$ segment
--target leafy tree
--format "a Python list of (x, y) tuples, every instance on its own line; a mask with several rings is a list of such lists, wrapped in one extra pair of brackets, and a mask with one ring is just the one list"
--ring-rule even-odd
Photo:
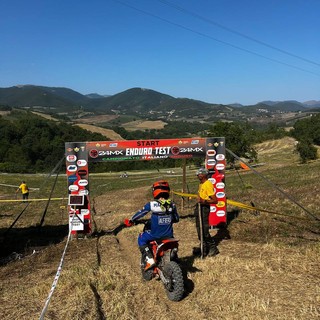
[[(256, 160), (257, 154), (253, 147), (254, 137), (254, 129), (248, 124), (239, 123), (217, 122), (208, 132), (209, 136), (218, 137), (225, 137), (226, 143), (226, 147), (234, 153), (239, 157), (247, 157), (252, 158)], [(227, 161), (233, 163), (236, 159), (231, 155), (227, 151)]]
[(317, 149), (312, 143), (310, 140), (303, 140), (305, 141), (301, 141), (297, 144), (296, 149), (300, 156), (301, 160), (302, 163), (306, 163), (310, 160), (314, 160), (317, 159)]
[(296, 149), (300, 156), (302, 163), (306, 163), (307, 161), (317, 159), (317, 150), (314, 145), (320, 145), (320, 114), (316, 114), (309, 118), (300, 120), (295, 123), (291, 134), (295, 139), (299, 141), (296, 147)]

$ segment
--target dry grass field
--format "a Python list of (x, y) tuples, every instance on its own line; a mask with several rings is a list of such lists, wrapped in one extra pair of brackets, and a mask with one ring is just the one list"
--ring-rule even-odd
[[(150, 200), (150, 186), (155, 179), (167, 178), (173, 190), (181, 191), (181, 170), (175, 167), (175, 174), (167, 175), (166, 171), (160, 172), (129, 173), (129, 179), (119, 179), (117, 174), (91, 175), (94, 235), (85, 239), (72, 239), (69, 243), (60, 277), (44, 319), (100, 320), (105, 319), (144, 320), (180, 319), (211, 320), (307, 320), (320, 319), (320, 280), (319, 276), (320, 258), (320, 223), (273, 188), (255, 173), (231, 171), (226, 174), (227, 193), (229, 199), (246, 203), (253, 201), (256, 206), (276, 213), (262, 212), (258, 213), (228, 206), (228, 229), (220, 232), (212, 231), (218, 243), (220, 254), (215, 257), (200, 259), (192, 256), (192, 248), (198, 245), (193, 215), (194, 200), (186, 201), (181, 208), (181, 199), (174, 195), (182, 219), (175, 226), (175, 235), (180, 241), (179, 255), (185, 276), (185, 298), (179, 302), (169, 302), (160, 281), (154, 280), (147, 282), (142, 280), (139, 267), (140, 255), (137, 245), (137, 237), (142, 225), (121, 229), (121, 223)], [(51, 288), (67, 239), (67, 216), (62, 201), (55, 201), (49, 207), (45, 222), (41, 228), (37, 227), (41, 218), (44, 204), (31, 203), (13, 229), (5, 234), (6, 230), (25, 206), (20, 203), (0, 203), (0, 231), (2, 249), (8, 248), (22, 255), (2, 256), (0, 271), (0, 309), (1, 319), (38, 319)], [(258, 172), (293, 197), (306, 209), (319, 217), (320, 199), (319, 193), (320, 161), (300, 166), (298, 157), (293, 151), (290, 139), (259, 145), (259, 157), (264, 166), (255, 168)], [(195, 193), (198, 184), (193, 170), (187, 176), (189, 193)], [(17, 183), (21, 176), (10, 177), (3, 175), (2, 184)], [(66, 184), (65, 176), (58, 183), (59, 191), (53, 196), (60, 197)], [(26, 176), (27, 181), (34, 179), (33, 186), (40, 186), (43, 177)], [(10, 198), (10, 188), (0, 187), (3, 194)]]
[(166, 123), (160, 120), (153, 121), (135, 120), (137, 121), (132, 121), (124, 124), (123, 127), (128, 131), (142, 130), (159, 129), (163, 129), (166, 124)]
[(93, 132), (99, 133), (112, 140), (123, 140), (123, 138), (118, 134), (114, 131), (110, 129), (103, 128), (93, 125), (82, 123), (78, 123), (74, 125), (76, 125), (83, 129)]

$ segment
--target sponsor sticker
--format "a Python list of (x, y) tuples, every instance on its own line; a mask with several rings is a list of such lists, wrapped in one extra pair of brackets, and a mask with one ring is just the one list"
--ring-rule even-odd
[(78, 170), (78, 174), (81, 176), (87, 175), (87, 170), (83, 169), (79, 169), (81, 170)]
[(207, 151), (207, 156), (215, 156), (216, 154), (216, 153), (215, 149), (210, 149), (208, 150)]
[(171, 148), (171, 153), (174, 155), (178, 155), (180, 151), (179, 147), (175, 146)]
[(225, 165), (221, 163), (220, 163), (216, 165), (216, 169), (219, 170), (224, 170), (225, 169)]
[(77, 162), (77, 164), (79, 167), (86, 166), (87, 165), (87, 161), (82, 159), (79, 159)]
[(207, 164), (210, 166), (214, 166), (216, 163), (217, 162), (213, 159), (207, 159)]
[(222, 182), (220, 182), (216, 184), (216, 188), (221, 189), (223, 189), (225, 186), (226, 185)]
[(221, 208), (225, 206), (225, 202), (223, 201), (217, 201), (219, 202), (215, 205), (219, 208)]
[(78, 194), (81, 195), (88, 195), (89, 194), (89, 190), (85, 189), (81, 189), (83, 190), (79, 190)]
[(95, 149), (91, 149), (89, 152), (89, 156), (92, 158), (97, 158), (99, 154), (98, 152), (99, 151)]
[(67, 161), (70, 162), (75, 162), (77, 159), (76, 155), (68, 155), (66, 158)]
[(223, 210), (218, 210), (216, 214), (218, 217), (222, 217), (225, 216), (225, 211)]
[(217, 209), (216, 206), (212, 205), (210, 205), (210, 212), (214, 212), (212, 213), (216, 212)]
[(88, 181), (86, 179), (82, 179), (78, 181), (78, 185), (81, 186), (87, 186), (88, 185)]
[(216, 179), (211, 177), (212, 178), (207, 179), (214, 185), (216, 183)]
[(218, 161), (222, 161), (225, 160), (225, 155), (223, 154), (218, 154), (217, 153), (216, 158)]
[(71, 172), (76, 172), (77, 170), (77, 166), (75, 165), (69, 165), (67, 168), (68, 171)]
[(224, 198), (225, 197), (225, 193), (223, 192), (217, 192), (216, 195), (217, 198)]
[(71, 191), (78, 191), (79, 187), (76, 185), (70, 185), (68, 189)]
[(68, 181), (70, 182), (74, 182), (78, 180), (78, 177), (75, 175), (72, 175), (68, 176)]

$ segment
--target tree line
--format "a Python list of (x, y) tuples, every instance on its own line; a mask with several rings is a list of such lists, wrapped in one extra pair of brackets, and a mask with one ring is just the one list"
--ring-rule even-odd
[[(21, 172), (25, 173), (50, 172), (64, 155), (65, 142), (78, 141), (100, 141), (111, 140), (100, 134), (90, 132), (79, 127), (69, 124), (63, 120), (58, 122), (44, 119), (30, 112), (20, 111), (11, 111), (10, 115), (5, 118), (0, 115), (0, 172)], [(278, 139), (288, 135), (298, 140), (297, 149), (303, 162), (317, 158), (317, 148), (313, 145), (320, 145), (320, 113), (307, 119), (297, 121), (291, 131), (287, 132), (282, 128), (274, 124), (270, 124), (265, 127), (256, 127), (251, 124), (242, 122), (217, 122), (212, 125), (204, 124), (196, 122), (176, 121), (169, 122), (163, 129), (152, 129), (145, 131), (137, 131), (129, 132), (120, 126), (112, 128), (125, 139), (139, 140), (193, 137), (199, 136), (204, 137), (208, 136), (225, 137), (227, 146), (232, 152), (241, 157), (256, 159), (257, 155), (253, 144), (272, 139)], [(181, 160), (168, 159), (159, 161), (147, 161), (104, 163), (93, 164), (91, 171), (119, 171), (150, 168), (162, 168), (180, 166)], [(190, 164), (200, 165), (203, 159), (192, 159)], [(227, 154), (228, 163), (234, 161), (231, 156)]]

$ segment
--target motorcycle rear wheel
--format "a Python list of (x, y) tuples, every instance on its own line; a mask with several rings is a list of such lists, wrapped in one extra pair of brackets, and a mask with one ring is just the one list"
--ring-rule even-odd
[(179, 265), (174, 261), (170, 261), (164, 266), (163, 273), (167, 281), (165, 285), (166, 293), (168, 297), (171, 301), (179, 301), (183, 298), (184, 290), (184, 281), (182, 271)]

